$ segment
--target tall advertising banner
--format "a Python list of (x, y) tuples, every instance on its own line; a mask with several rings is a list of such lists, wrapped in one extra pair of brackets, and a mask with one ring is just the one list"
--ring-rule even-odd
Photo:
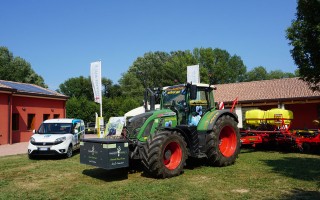
[(100, 117), (98, 117), (98, 128), (97, 126), (98, 131), (98, 135), (101, 139), (104, 135), (104, 121), (102, 115), (102, 93), (101, 74), (101, 61), (95, 61), (97, 62), (92, 62), (90, 66), (90, 72), (91, 80), (94, 96), (94, 100), (95, 102), (100, 104)]
[(191, 66), (187, 66), (187, 82), (189, 83), (193, 82), (191, 83), (200, 83), (200, 76), (199, 69), (199, 65), (195, 65)]
[(90, 70), (91, 80), (94, 96), (94, 101), (100, 104), (102, 103), (102, 94), (101, 77), (101, 61), (95, 61), (97, 62), (92, 62), (91, 65)]

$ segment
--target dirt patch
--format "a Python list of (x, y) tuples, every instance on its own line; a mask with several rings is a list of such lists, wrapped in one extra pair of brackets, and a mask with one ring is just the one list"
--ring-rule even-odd
[(242, 193), (240, 194), (247, 193), (250, 191), (246, 189), (234, 189), (236, 190), (232, 190), (232, 192), (237, 193)]

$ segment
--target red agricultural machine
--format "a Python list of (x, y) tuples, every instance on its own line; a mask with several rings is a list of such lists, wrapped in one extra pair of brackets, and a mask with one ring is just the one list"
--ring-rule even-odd
[(309, 152), (312, 150), (320, 150), (320, 130), (290, 130), (290, 126), (293, 118), (293, 113), (289, 110), (279, 109), (275, 108), (270, 110), (264, 111), (259, 109), (255, 109), (247, 111), (245, 115), (245, 120), (248, 127), (245, 129), (240, 131), (241, 135), (241, 141), (242, 145), (250, 145), (254, 147), (258, 145), (262, 145), (267, 146), (275, 145), (279, 147), (289, 147), (293, 149), (297, 149), (302, 152)]

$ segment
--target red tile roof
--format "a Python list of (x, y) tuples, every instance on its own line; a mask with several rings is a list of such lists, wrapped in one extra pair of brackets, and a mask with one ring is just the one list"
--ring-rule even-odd
[(267, 80), (259, 81), (245, 82), (225, 84), (216, 85), (217, 89), (215, 92), (215, 101), (218, 102), (222, 101), (225, 102), (232, 102), (237, 96), (239, 102), (253, 101), (276, 100), (283, 99), (281, 100), (302, 99), (320, 99), (320, 92), (318, 91), (314, 92), (310, 90), (307, 84), (303, 81), (298, 78), (286, 78), (282, 79)]

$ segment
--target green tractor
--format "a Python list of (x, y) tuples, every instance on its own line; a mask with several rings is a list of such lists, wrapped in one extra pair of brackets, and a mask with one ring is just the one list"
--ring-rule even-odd
[[(129, 161), (137, 160), (141, 161), (147, 173), (154, 177), (161, 178), (167, 178), (179, 175), (182, 173), (188, 158), (205, 158), (210, 166), (227, 166), (234, 163), (240, 151), (240, 134), (237, 126), (238, 120), (236, 114), (228, 110), (216, 110), (215, 107), (213, 91), (216, 87), (206, 84), (189, 84), (184, 84), (166, 87), (158, 90), (152, 97), (156, 95), (160, 98), (160, 110), (152, 110), (135, 116), (126, 121), (126, 134), (125, 139), (121, 140), (103, 139), (89, 139), (83, 140), (80, 150), (80, 162), (84, 164), (88, 164), (107, 169), (111, 169), (124, 167), (128, 167)], [(154, 109), (154, 98), (150, 101)]]

